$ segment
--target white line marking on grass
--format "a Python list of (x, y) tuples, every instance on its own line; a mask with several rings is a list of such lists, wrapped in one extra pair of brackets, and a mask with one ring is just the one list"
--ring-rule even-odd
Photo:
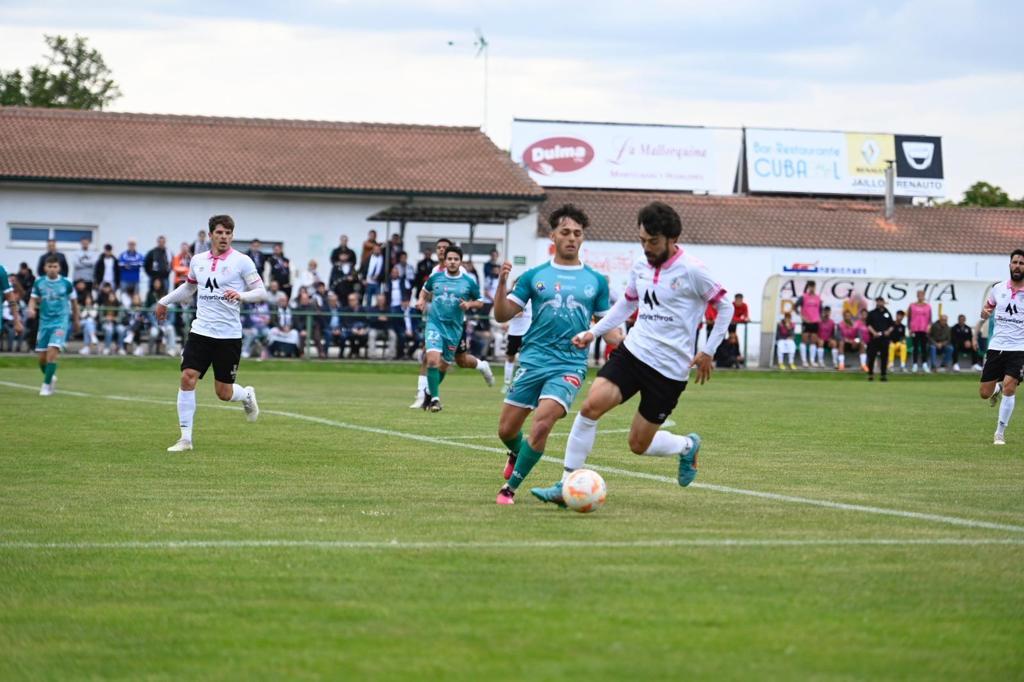
[[(898, 517), (964, 527), (1024, 533), (1024, 526), (998, 523), (966, 518), (830, 501), (696, 482), (689, 487), (789, 503), (820, 507), (829, 509)], [(334, 427), (433, 444), (505, 455), (505, 449), (393, 430), (348, 423), (324, 418), (279, 410), (261, 409), (261, 414), (269, 414)], [(667, 476), (598, 465), (589, 465), (593, 470), (629, 477), (677, 485), (676, 479)], [(174, 401), (111, 395), (91, 394), (60, 389), (58, 394), (82, 397), (175, 406)], [(35, 391), (37, 387), (0, 380), (0, 385), (16, 388)], [(230, 405), (218, 404), (202, 406), (223, 409), (241, 411), (240, 407)], [(563, 464), (560, 459), (544, 456), (543, 460), (557, 464)]]
[(373, 550), (384, 549), (411, 550), (508, 550), (563, 548), (588, 549), (672, 548), (714, 548), (757, 547), (774, 548), (797, 547), (858, 547), (871, 546), (894, 547), (941, 546), (1024, 546), (1024, 538), (990, 538), (980, 539), (958, 538), (908, 539), (887, 538), (845, 539), (743, 539), (710, 538), (706, 539), (660, 539), (629, 541), (580, 540), (520, 541), (402, 541), (395, 539), (384, 541), (310, 540), (184, 540), (97, 542), (0, 542), (0, 550), (170, 550), (289, 548)]

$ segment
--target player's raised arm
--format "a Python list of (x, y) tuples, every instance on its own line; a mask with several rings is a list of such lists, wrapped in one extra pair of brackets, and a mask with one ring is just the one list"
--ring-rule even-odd
[(525, 302), (513, 291), (514, 298), (510, 299), (507, 289), (507, 281), (512, 269), (512, 264), (506, 261), (502, 266), (499, 276), (497, 287), (495, 292), (493, 309), (495, 320), (500, 323), (507, 322), (518, 314), (522, 312)]

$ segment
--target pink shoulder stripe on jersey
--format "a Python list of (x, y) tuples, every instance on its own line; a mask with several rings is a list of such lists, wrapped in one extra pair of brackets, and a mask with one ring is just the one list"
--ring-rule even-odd
[(189, 277), (187, 277), (186, 280), (187, 283), (193, 284), (197, 284), (197, 280)]
[(721, 299), (726, 293), (726, 291), (722, 285), (716, 283), (715, 287), (709, 294), (705, 299), (709, 303), (714, 303)]
[(640, 300), (636, 292), (632, 293), (632, 294), (628, 291), (627, 290), (624, 294), (625, 298), (630, 301), (635, 301)]

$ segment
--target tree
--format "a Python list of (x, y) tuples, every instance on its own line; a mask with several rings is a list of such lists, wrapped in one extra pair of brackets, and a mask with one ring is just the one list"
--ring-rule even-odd
[(958, 203), (962, 206), (1001, 207), (1024, 207), (1024, 198), (1015, 201), (1000, 187), (984, 181), (980, 181), (973, 184), (969, 189), (965, 191), (963, 200)]
[(46, 65), (32, 65), (25, 74), (16, 69), (8, 72), (0, 71), (0, 104), (39, 107), (57, 107), (81, 109), (100, 109), (122, 95), (102, 56), (97, 50), (88, 48), (88, 39), (77, 35), (72, 39), (59, 35), (53, 36), (45, 35), (44, 39), (51, 52)]

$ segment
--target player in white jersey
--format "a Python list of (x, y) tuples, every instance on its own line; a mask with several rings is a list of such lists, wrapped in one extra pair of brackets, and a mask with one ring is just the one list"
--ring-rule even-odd
[(1016, 388), (1024, 379), (1024, 249), (1017, 249), (1011, 254), (1009, 279), (993, 286), (981, 313), (982, 321), (994, 316), (994, 329), (989, 344), (981, 377), (980, 398), (989, 400), (993, 407), (1002, 395), (994, 441), (994, 445), (1005, 445), (1005, 430), (1014, 408)]
[[(494, 376), (489, 364), (486, 360), (479, 359), (469, 353), (464, 334), (457, 347), (455, 354), (455, 364), (461, 368), (474, 369), (480, 372), (488, 386), (494, 386)], [(424, 348), (419, 371), (416, 399), (408, 406), (412, 409), (427, 409), (431, 401), (428, 393), (426, 349)], [(439, 263), (431, 273), (445, 272), (445, 258), (448, 247), (453, 244), (448, 238), (440, 238), (435, 245), (435, 251), (438, 257)], [(428, 302), (425, 290), (421, 288), (416, 306), (423, 314), (423, 320), (425, 325)], [(460, 274), (467, 274), (466, 269), (460, 266)]]
[(173, 452), (192, 450), (192, 428), (196, 407), (195, 392), (196, 384), (213, 365), (215, 393), (222, 401), (242, 402), (248, 421), (256, 421), (259, 411), (254, 388), (235, 383), (241, 353), (242, 333), (240, 310), (242, 303), (263, 301), (268, 297), (262, 279), (250, 257), (231, 249), (235, 223), (229, 215), (215, 215), (208, 220), (212, 249), (192, 257), (186, 282), (160, 300), (156, 307), (156, 316), (161, 321), (165, 318), (168, 305), (189, 301), (197, 291), (197, 312), (182, 353), (181, 376), (177, 402), (181, 438), (167, 450)]
[(527, 301), (521, 312), (514, 317), (507, 323), (506, 346), (506, 360), (504, 366), (504, 380), (502, 393), (507, 393), (514, 375), (517, 356), (522, 346), (522, 340), (529, 328), (532, 321), (532, 301)]
[[(697, 455), (702, 441), (695, 432), (684, 437), (659, 429), (676, 406), (680, 394), (685, 390), (691, 369), (696, 367), (696, 381), (703, 384), (711, 375), (714, 355), (725, 334), (734, 309), (724, 290), (701, 262), (690, 256), (677, 244), (681, 231), (681, 221), (675, 210), (662, 202), (652, 202), (638, 213), (638, 231), (645, 258), (632, 267), (626, 291), (602, 320), (573, 339), (573, 344), (584, 349), (598, 336), (618, 327), (639, 308), (638, 320), (598, 374), (574, 422), (566, 447), (563, 480), (550, 487), (530, 490), (539, 499), (564, 506), (560, 487), (569, 473), (582, 467), (594, 445), (599, 417), (639, 392), (641, 397), (628, 437), (629, 448), (638, 455), (678, 458), (678, 483), (687, 487), (696, 476)], [(695, 353), (703, 312), (710, 303), (717, 309), (717, 321), (702, 350)]]

